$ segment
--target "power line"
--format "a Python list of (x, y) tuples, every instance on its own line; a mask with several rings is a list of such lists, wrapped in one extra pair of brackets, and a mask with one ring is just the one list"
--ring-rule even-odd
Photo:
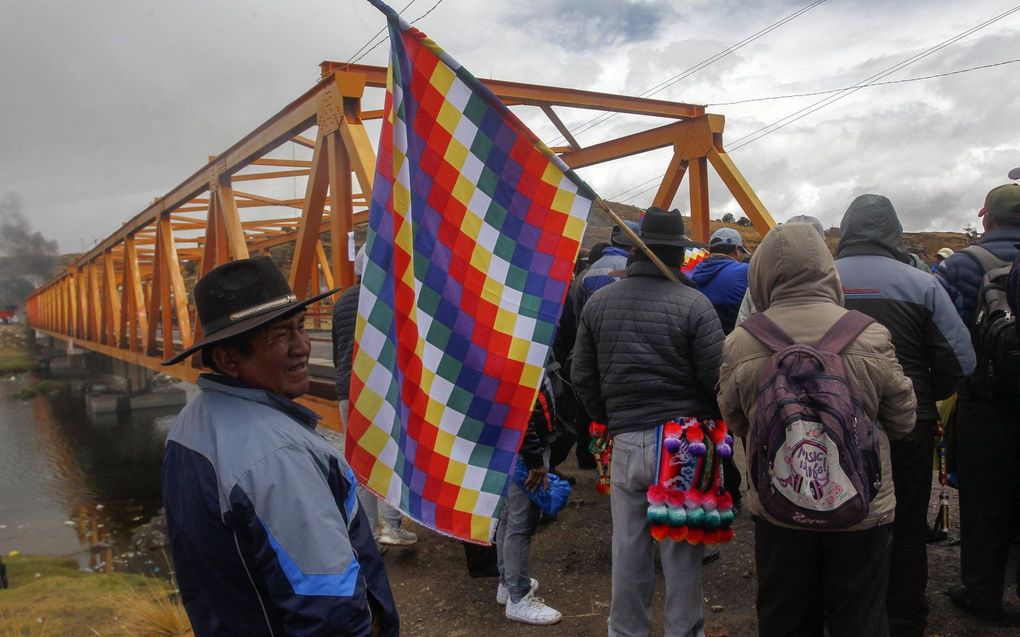
[[(353, 59), (357, 56), (377, 38), (381, 34), (387, 30), (388, 26), (384, 24), (382, 28), (369, 38), (370, 39), (349, 57), (346, 63), (351, 64)], [(411, 0), (397, 13), (402, 13), (406, 10), (418, 0)], [(375, 46), (379, 45), (377, 42)]]
[[(641, 93), (638, 97), (648, 97), (658, 93), (690, 76), (789, 22), (826, 1), (827, 0), (817, 0), (742, 40), (694, 65)], [(576, 135), (587, 131), (615, 117), (619, 113), (603, 113), (569, 130)], [(566, 139), (562, 135), (552, 141), (549, 145), (554, 145)]]
[(832, 96), (825, 98), (786, 116), (738, 139), (733, 142), (730, 151), (736, 150), (765, 136), (783, 128), (829, 105), (881, 80), (889, 75), (915, 63), (1002, 19), (1020, 10), (1020, 6), (1008, 10), (984, 22), (885, 69)]
[[(1013, 60), (920, 78), (883, 82), (878, 82), (883, 78), (945, 48), (950, 45), (1020, 10), (1020, 6), (1008, 10), (939, 44), (917, 54), (845, 89), (839, 89), (839, 93), (814, 103), (743, 137), (737, 139), (734, 145), (729, 147), (729, 151), (733, 151), (749, 144), (861, 89), (876, 85), (895, 84), (934, 78), (1009, 64), (1020, 60)], [(612, 201), (647, 184), (661, 180), (666, 174), (657, 176), (610, 197)], [(648, 192), (657, 186), (654, 185), (629, 195), (629, 201)], [(824, 94), (830, 91), (815, 93)]]
[[(866, 85), (866, 87), (882, 86), (914, 82), (939, 78), (1020, 62), (1020, 58), (991, 64), (978, 66), (937, 74), (899, 80), (876, 82)], [(725, 106), (756, 102), (788, 99), (821, 95), (836, 93), (848, 90), (855, 87), (845, 87), (839, 89), (759, 98), (752, 98), (727, 102), (706, 102), (705, 106)]]
[[(410, 22), (412, 25), (417, 23), (426, 17), (436, 9), (444, 0), (438, 0), (427, 11), (416, 19)], [(348, 63), (355, 63), (362, 59), (388, 39), (384, 38), (377, 42), (371, 47), (351, 62)], [(407, 6), (409, 6), (416, 0), (411, 0)], [(383, 30), (387, 29), (385, 26)]]

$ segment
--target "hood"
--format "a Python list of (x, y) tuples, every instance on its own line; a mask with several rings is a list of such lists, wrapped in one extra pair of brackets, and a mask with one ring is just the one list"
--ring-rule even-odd
[(689, 275), (698, 287), (703, 287), (709, 284), (722, 272), (731, 267), (735, 267), (741, 264), (728, 257), (722, 257), (716, 256), (705, 260), (697, 264), (697, 265)]
[(752, 301), (760, 312), (772, 306), (790, 302), (824, 302), (842, 305), (844, 300), (841, 284), (831, 255), (825, 243), (812, 226), (807, 224), (797, 223), (777, 226), (768, 232), (751, 258), (749, 269), (749, 281)]
[(837, 258), (858, 255), (877, 255), (886, 256), (908, 264), (912, 264), (911, 256), (904, 246), (902, 237), (903, 229), (890, 200), (882, 195), (865, 194), (858, 197), (853, 201), (844, 215), (840, 225), (841, 235), (837, 250)]

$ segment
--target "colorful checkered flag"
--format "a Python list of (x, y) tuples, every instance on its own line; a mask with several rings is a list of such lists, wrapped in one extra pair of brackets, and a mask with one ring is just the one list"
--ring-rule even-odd
[(492, 538), (509, 476), (530, 415), (595, 194), (554, 155), (492, 92), (417, 29), (411, 27), (383, 2), (368, 0), (388, 16), (391, 46), (386, 100), (366, 242), (367, 255), (356, 326), (346, 456), (360, 482), (424, 526), (464, 540), (487, 544)]

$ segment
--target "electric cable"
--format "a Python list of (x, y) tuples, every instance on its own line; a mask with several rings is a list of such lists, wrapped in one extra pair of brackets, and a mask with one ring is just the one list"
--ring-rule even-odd
[[(961, 69), (954, 71), (906, 79), (872, 83), (867, 85), (868, 88), (878, 86), (908, 83), (945, 77), (1020, 62), (1019, 58), (1000, 62)], [(848, 90), (854, 87), (844, 87), (844, 88), (822, 91), (757, 98), (752, 98), (727, 102), (706, 102), (704, 106), (729, 106), (755, 102), (779, 100), (830, 94)]]
[(978, 25), (956, 35), (940, 43), (887, 68), (863, 80), (835, 95), (829, 96), (733, 141), (728, 147), (731, 152), (785, 127), (829, 105), (877, 82), (891, 74), (909, 66), (1010, 15), (1020, 10), (1020, 5), (1002, 13)]
[[(352, 61), (349, 64), (357, 62), (369, 54), (380, 45), (387, 40), (388, 36), (375, 43), (374, 45)], [(409, 24), (416, 24), (435, 10), (444, 0), (438, 0), (427, 11), (416, 19), (410, 22)], [(415, 0), (411, 0), (413, 3)]]
[[(638, 97), (647, 97), (654, 95), (703, 69), (787, 23), (828, 0), (816, 0), (812, 4), (805, 6), (736, 43), (675, 75), (657, 84), (638, 95)], [(585, 132), (620, 114), (618, 113), (603, 113), (570, 129), (571, 133), (575, 135)], [(549, 145), (552, 146), (567, 140), (561, 135), (553, 140)]]
[[(886, 82), (878, 82), (883, 78), (945, 48), (950, 45), (1020, 10), (1020, 5), (989, 19), (982, 23), (911, 57), (863, 80), (850, 87), (839, 89), (840, 93), (819, 101), (738, 139), (728, 146), (728, 152), (732, 152), (782, 128), (863, 88), (879, 85), (904, 83), (908, 81), (917, 81), (999, 66), (1016, 62), (1020, 60), (1012, 60), (919, 78)], [(613, 201), (618, 197), (628, 194), (646, 184), (659, 181), (666, 175), (665, 173), (640, 183), (611, 197)], [(632, 200), (658, 186), (654, 185), (629, 195), (628, 200)]]

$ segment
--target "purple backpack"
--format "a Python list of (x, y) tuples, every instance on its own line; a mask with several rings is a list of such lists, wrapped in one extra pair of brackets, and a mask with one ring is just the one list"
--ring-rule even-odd
[(849, 528), (865, 518), (882, 481), (878, 437), (874, 424), (865, 413), (855, 385), (847, 376), (840, 353), (874, 320), (861, 312), (849, 311), (827, 331), (816, 347), (796, 343), (775, 323), (759, 311), (739, 325), (775, 353), (760, 373), (756, 400), (755, 431), (755, 448), (748, 450), (750, 479), (766, 512), (777, 521), (807, 529), (836, 530)]

